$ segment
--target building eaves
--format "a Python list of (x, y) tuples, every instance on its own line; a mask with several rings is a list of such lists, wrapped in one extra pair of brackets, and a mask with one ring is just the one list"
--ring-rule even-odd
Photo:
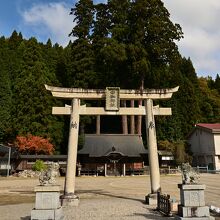
[(220, 123), (210, 124), (212, 123), (200, 123), (196, 125), (196, 127), (206, 131), (210, 133), (215, 133), (213, 134), (220, 133)]

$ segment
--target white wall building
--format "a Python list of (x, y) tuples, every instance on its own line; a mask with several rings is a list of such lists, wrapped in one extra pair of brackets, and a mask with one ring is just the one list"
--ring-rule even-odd
[(209, 166), (209, 169), (220, 170), (220, 123), (214, 124), (212, 124), (198, 123), (189, 135), (188, 138), (188, 143), (190, 144), (190, 148), (193, 154), (193, 166)]

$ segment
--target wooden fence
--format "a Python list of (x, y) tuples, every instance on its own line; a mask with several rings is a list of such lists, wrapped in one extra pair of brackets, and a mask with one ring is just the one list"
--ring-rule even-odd
[(172, 216), (171, 211), (171, 202), (170, 195), (161, 194), (161, 192), (157, 192), (157, 210), (161, 212), (165, 215), (168, 216)]

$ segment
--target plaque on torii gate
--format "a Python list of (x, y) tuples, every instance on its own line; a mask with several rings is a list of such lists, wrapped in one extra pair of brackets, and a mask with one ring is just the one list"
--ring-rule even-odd
[[(78, 205), (79, 198), (75, 194), (75, 184), (77, 153), (78, 140), (79, 122), (79, 116), (82, 115), (145, 115), (148, 150), (149, 165), (150, 169), (151, 193), (146, 196), (146, 200), (150, 205), (156, 202), (156, 197), (157, 191), (161, 190), (160, 183), (160, 177), (158, 156), (157, 149), (156, 133), (154, 115), (171, 115), (172, 113), (171, 108), (161, 108), (158, 106), (153, 106), (153, 100), (164, 99), (168, 99), (172, 97), (173, 93), (178, 91), (179, 87), (177, 87), (170, 89), (146, 89), (142, 91), (138, 90), (126, 90), (115, 87), (107, 87), (106, 90), (96, 89), (66, 88), (56, 87), (45, 85), (46, 89), (50, 91), (54, 97), (65, 99), (71, 99), (72, 101), (71, 107), (67, 105), (64, 107), (52, 107), (52, 114), (57, 115), (70, 115), (70, 124), (68, 146), (67, 166), (64, 190), (64, 194), (62, 197), (62, 205)], [(85, 105), (80, 105), (80, 99), (85, 100), (93, 100), (106, 99), (106, 107), (88, 107)], [(144, 100), (144, 106), (134, 107), (119, 107), (120, 102), (119, 100)]]

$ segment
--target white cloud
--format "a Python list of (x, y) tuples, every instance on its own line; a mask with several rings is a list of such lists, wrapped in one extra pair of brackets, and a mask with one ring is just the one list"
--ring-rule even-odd
[(165, 6), (171, 14), (171, 20), (176, 23), (179, 23), (183, 30), (184, 34), (184, 38), (178, 44), (182, 55), (187, 57), (191, 57), (196, 70), (199, 75), (207, 76), (208, 75), (215, 77), (217, 73), (220, 73), (220, 58), (219, 54), (220, 48), (220, 29), (218, 28), (220, 9), (220, 0), (186, 0), (182, 1), (172, 0), (163, 0)]
[(193, 27), (197, 27), (207, 29), (211, 29), (215, 28), (216, 23), (218, 20), (218, 16), (220, 8), (220, 4), (219, 0), (208, 0), (210, 1), (204, 0), (186, 0), (182, 1), (172, 0), (163, 0), (165, 4), (169, 10), (171, 14), (171, 17), (179, 22), (183, 25), (189, 25)]
[(34, 5), (29, 9), (22, 12), (22, 16), (25, 23), (24, 24), (32, 28), (33, 31), (39, 36), (41, 36), (49, 38), (55, 43), (56, 42), (64, 46), (66, 46), (70, 39), (68, 36), (72, 29), (74, 25), (73, 20), (73, 16), (70, 16), (69, 14), (71, 6), (67, 5), (62, 2), (58, 2), (60, 3), (56, 3), (38, 4)]

